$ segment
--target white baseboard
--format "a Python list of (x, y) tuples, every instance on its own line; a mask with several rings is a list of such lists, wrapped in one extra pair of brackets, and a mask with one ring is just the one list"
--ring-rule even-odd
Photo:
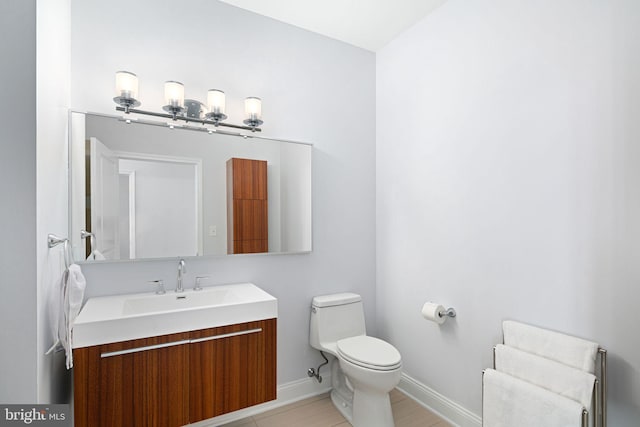
[(306, 378), (283, 384), (277, 387), (277, 399), (269, 402), (216, 417), (188, 425), (194, 427), (213, 427), (229, 423), (289, 404), (327, 392), (331, 389), (331, 374), (327, 372), (323, 377), (322, 383), (318, 383), (314, 378)]
[[(280, 385), (277, 389), (277, 399), (273, 401), (251, 407), (192, 424), (191, 427), (215, 427), (248, 417), (327, 392), (331, 389), (331, 378), (329, 373), (323, 376), (323, 382), (319, 383), (313, 378), (305, 378)], [(419, 403), (457, 427), (482, 427), (482, 418), (407, 375), (403, 374), (398, 388)]]
[(461, 427), (482, 427), (482, 418), (430, 388), (407, 375), (403, 373), (400, 384), (396, 387), (430, 410), (456, 426)]

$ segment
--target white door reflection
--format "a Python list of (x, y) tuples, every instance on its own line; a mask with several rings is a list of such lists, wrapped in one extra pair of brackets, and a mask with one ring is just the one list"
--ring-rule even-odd
[(91, 231), (94, 235), (97, 247), (91, 248), (92, 252), (88, 255), (94, 259), (119, 259), (118, 205), (119, 193), (119, 160), (116, 154), (109, 149), (96, 138), (92, 137), (88, 142), (90, 155), (90, 183), (87, 189), (91, 201), (90, 208), (90, 215)]
[(202, 242), (200, 238), (201, 216), (200, 209), (201, 203), (200, 160), (160, 156), (153, 156), (128, 153), (118, 153), (119, 162), (120, 184), (119, 211), (120, 259), (155, 258), (182, 256), (194, 256), (202, 253)]

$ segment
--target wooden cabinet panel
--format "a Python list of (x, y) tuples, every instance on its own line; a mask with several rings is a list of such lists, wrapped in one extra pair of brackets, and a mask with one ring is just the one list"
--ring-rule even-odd
[(267, 162), (260, 160), (233, 158), (228, 161), (227, 165), (232, 168), (233, 193), (235, 199), (252, 199), (267, 200)]
[[(183, 425), (189, 422), (188, 405), (188, 362), (189, 346), (184, 344), (138, 351), (138, 349), (176, 342), (188, 342), (189, 333), (182, 333), (78, 349), (74, 349), (74, 380), (75, 426), (165, 426), (169, 427)], [(131, 349), (132, 353), (118, 354)]]
[(234, 200), (233, 203), (234, 226), (233, 233), (234, 240), (266, 240), (268, 237), (267, 202), (262, 200)]
[(227, 235), (228, 253), (245, 253), (268, 252), (268, 208), (267, 185), (267, 161), (233, 158), (227, 161)]
[(204, 339), (219, 336), (223, 337), (192, 344), (190, 361), (191, 371), (190, 380), (193, 393), (190, 400), (191, 422), (205, 419), (276, 399), (276, 319), (262, 321), (192, 332), (192, 339)]
[(74, 365), (73, 370), (74, 392), (74, 416), (75, 426), (81, 426), (100, 425), (98, 418), (100, 411), (99, 400), (95, 398), (100, 392), (99, 370), (100, 346), (94, 346), (78, 349), (74, 349), (73, 352)]
[(234, 241), (234, 246), (236, 249), (236, 253), (260, 253), (268, 251), (268, 240), (241, 240), (239, 241)]
[(96, 427), (125, 426), (173, 427), (195, 422), (271, 400), (276, 399), (276, 319), (265, 320), (202, 330), (84, 348), (74, 349), (74, 383), (75, 425)]

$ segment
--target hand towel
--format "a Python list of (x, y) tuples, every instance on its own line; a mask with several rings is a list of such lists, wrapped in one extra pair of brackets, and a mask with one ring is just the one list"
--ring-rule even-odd
[(50, 329), (52, 337), (52, 345), (45, 354), (47, 355), (58, 348), (60, 343), (59, 334), (60, 316), (63, 298), (62, 292), (63, 286), (63, 281), (66, 281), (67, 270), (65, 269), (60, 277), (54, 282), (53, 286), (48, 289), (47, 300), (47, 306)]
[(506, 374), (488, 368), (483, 375), (483, 427), (581, 427), (583, 406), (570, 399)]
[(560, 363), (552, 360), (500, 344), (495, 347), (495, 370), (504, 373), (528, 382), (569, 398), (581, 404), (591, 413), (591, 407), (596, 377), (592, 374)]
[(50, 257), (45, 264), (45, 272), (43, 282), (46, 295), (46, 314), (49, 321), (49, 327), (52, 339), (52, 344), (45, 354), (48, 355), (57, 350), (61, 350), (59, 335), (60, 316), (63, 299), (63, 283), (66, 279), (67, 269), (70, 257), (68, 242), (65, 239), (62, 252), (53, 253), (49, 253)]
[(77, 264), (72, 264), (64, 277), (62, 289), (63, 293), (62, 302), (62, 312), (60, 316), (59, 335), (60, 342), (64, 348), (66, 355), (66, 364), (68, 370), (73, 366), (73, 354), (72, 331), (75, 319), (80, 311), (82, 305), (86, 284), (86, 280)]
[(521, 323), (509, 320), (503, 322), (504, 344), (534, 354), (595, 374), (595, 362), (599, 347), (596, 343), (579, 338)]

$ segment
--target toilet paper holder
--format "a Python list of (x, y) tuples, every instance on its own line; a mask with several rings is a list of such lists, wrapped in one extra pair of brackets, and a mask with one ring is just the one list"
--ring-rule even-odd
[(438, 303), (427, 301), (423, 306), (421, 312), (422, 316), (427, 320), (432, 321), (440, 325), (441, 325), (445, 322), (447, 318), (455, 318), (457, 315), (456, 310), (452, 307), (446, 308), (442, 305)]
[(453, 307), (449, 307), (449, 308), (443, 311), (441, 311), (438, 313), (439, 317), (448, 317), (455, 318), (457, 313)]

